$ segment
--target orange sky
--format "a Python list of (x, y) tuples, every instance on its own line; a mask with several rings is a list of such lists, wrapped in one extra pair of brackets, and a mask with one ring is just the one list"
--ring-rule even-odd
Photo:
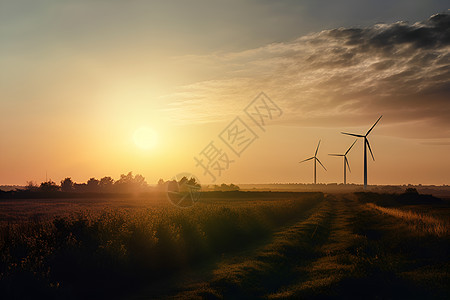
[[(152, 185), (160, 178), (168, 179), (180, 172), (192, 172), (204, 183), (212, 182), (195, 163), (194, 159), (212, 141), (234, 161), (217, 179), (216, 183), (265, 183), (312, 182), (312, 162), (297, 163), (314, 154), (318, 139), (322, 140), (318, 156), (329, 171), (318, 170), (318, 182), (342, 182), (342, 161), (327, 154), (344, 152), (353, 141), (352, 137), (341, 135), (341, 131), (363, 134), (379, 116), (384, 115), (369, 137), (376, 161), (369, 161), (369, 184), (450, 184), (450, 114), (448, 14), (429, 16), (444, 10), (438, 0), (426, 9), (417, 3), (415, 11), (397, 12), (399, 16), (371, 14), (359, 20), (357, 7), (353, 13), (337, 11), (336, 18), (312, 19), (305, 17), (318, 11), (314, 6), (297, 7), (234, 3), (228, 8), (202, 3), (202, 10), (186, 9), (184, 13), (162, 3), (154, 7), (125, 7), (118, 3), (107, 5), (102, 2), (91, 4), (81, 3), (25, 6), (6, 2), (0, 10), (0, 103), (1, 107), (0, 184), (25, 184), (29, 179), (40, 183), (47, 176), (57, 182), (68, 176), (80, 183), (92, 177), (118, 176), (129, 171), (144, 175)], [(259, 137), (239, 156), (235, 155), (218, 136), (236, 117), (240, 117)], [(269, 120), (264, 132), (245, 115), (244, 109), (263, 90), (282, 111), (282, 115)], [(348, 156), (352, 171), (347, 182), (362, 183), (363, 143), (359, 140)], [(148, 128), (151, 134), (135, 137), (139, 128)], [(213, 18), (213, 12), (223, 11), (224, 16)], [(296, 19), (296, 15), (305, 16), (302, 24)], [(240, 6), (243, 12), (234, 13)]]

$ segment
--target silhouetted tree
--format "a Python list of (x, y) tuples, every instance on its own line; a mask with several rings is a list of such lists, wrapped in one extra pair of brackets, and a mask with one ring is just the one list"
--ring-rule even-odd
[(133, 176), (132, 172), (129, 172), (127, 175), (123, 174), (121, 174), (119, 180), (118, 179), (115, 183), (115, 185), (120, 187), (123, 186), (131, 184), (133, 180)]
[(56, 183), (50, 180), (46, 181), (48, 182), (42, 182), (39, 187), (40, 191), (45, 192), (51, 192), (58, 191), (60, 188)]
[(134, 176), (133, 184), (137, 186), (138, 187), (145, 187), (147, 186), (147, 182), (145, 181), (145, 177), (141, 176), (143, 175), (138, 174)]
[(191, 190), (192, 190), (192, 188), (196, 189), (201, 187), (200, 184), (197, 183), (195, 178), (194, 177), (188, 178), (185, 176), (183, 176), (178, 182), (176, 181), (177, 180), (169, 181), (169, 188), (176, 186), (178, 187), (179, 192), (187, 192)]
[(143, 176), (138, 174), (134, 177), (131, 171), (127, 175), (121, 174), (120, 179), (116, 181), (114, 185), (118, 190), (123, 191), (131, 192), (132, 191), (141, 191), (147, 188), (149, 186), (148, 185)]
[(165, 185), (167, 185), (167, 187), (168, 191), (177, 192), (179, 192), (180, 191), (178, 182), (175, 180), (169, 180), (171, 181), (167, 181), (166, 180)]
[(93, 192), (95, 192), (99, 190), (99, 180), (98, 180), (94, 178), (90, 178), (86, 183), (88, 191)]
[(38, 185), (35, 182), (31, 181), (27, 181), (27, 184), (25, 188), (28, 191), (38, 191), (39, 189)]
[(99, 183), (101, 191), (112, 191), (113, 186), (114, 182), (114, 181), (111, 177), (107, 176), (109, 177), (104, 176), (106, 177), (101, 178)]
[(180, 186), (186, 184), (184, 183), (188, 182), (188, 178), (185, 176), (183, 176), (178, 182)]
[(158, 181), (157, 185), (157, 189), (161, 191), (165, 190), (166, 186), (166, 184), (162, 178), (161, 177)]
[(240, 187), (236, 185), (232, 184), (228, 185), (223, 183), (224, 184), (218, 185), (214, 185), (214, 190), (217, 191), (239, 191), (240, 189)]
[(407, 188), (405, 191), (405, 193), (410, 194), (418, 194), (418, 192), (416, 188)]
[(193, 177), (192, 177), (187, 181), (187, 185), (188, 185), (192, 187), (196, 187), (200, 188), (202, 186), (198, 183), (197, 183), (196, 179)]
[(240, 187), (236, 185), (232, 184), (230, 184), (229, 187), (230, 190), (235, 191), (239, 191), (240, 189)]
[(72, 178), (68, 177), (61, 181), (61, 191), (66, 192), (72, 192), (74, 189), (74, 182), (70, 179)]
[(85, 183), (77, 184), (79, 183), (74, 183), (74, 187), (73, 185), (75, 191), (78, 192), (86, 192), (87, 190), (87, 184)]

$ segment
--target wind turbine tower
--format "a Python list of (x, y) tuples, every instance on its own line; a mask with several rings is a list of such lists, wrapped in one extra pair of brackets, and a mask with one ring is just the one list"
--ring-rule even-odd
[(355, 134), (351, 133), (341, 132), (343, 134), (353, 136), (364, 139), (364, 189), (367, 189), (367, 147), (369, 150), (373, 160), (375, 160), (371, 149), (370, 144), (367, 137), (382, 117), (381, 115), (378, 119), (366, 133), (365, 135)]
[(321, 141), (319, 140), (314, 156), (299, 162), (300, 163), (308, 161), (313, 159), (314, 161), (314, 184), (316, 184), (316, 171), (317, 161), (325, 170), (325, 171), (327, 170), (317, 157), (317, 155), (320, 144)]
[(347, 150), (344, 154), (328, 154), (331, 156), (336, 156), (343, 157), (344, 170), (343, 173), (344, 174), (343, 176), (344, 184), (346, 184), (346, 172), (347, 166), (350, 172), (351, 172), (348, 160), (346, 155), (348, 154), (350, 150), (356, 142), (358, 140), (355, 140), (352, 144)]

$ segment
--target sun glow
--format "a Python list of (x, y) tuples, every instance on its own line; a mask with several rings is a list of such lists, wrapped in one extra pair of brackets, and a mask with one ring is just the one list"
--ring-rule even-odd
[(147, 150), (154, 148), (157, 144), (158, 137), (156, 132), (154, 129), (147, 127), (140, 127), (135, 131), (133, 135), (133, 139), (135, 143), (138, 147), (142, 149)]

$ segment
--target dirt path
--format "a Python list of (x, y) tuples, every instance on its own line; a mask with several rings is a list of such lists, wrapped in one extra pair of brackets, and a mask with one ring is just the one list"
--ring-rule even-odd
[[(163, 298), (187, 299), (218, 298), (265, 298), (270, 293), (275, 292), (287, 283), (304, 276), (303, 272), (299, 273), (299, 266), (316, 257), (316, 249), (328, 238), (331, 220), (336, 217), (333, 212), (335, 204), (333, 199), (328, 199), (309, 212), (305, 214), (295, 223), (285, 227), (276, 232), (271, 240), (249, 251), (244, 251), (238, 255), (225, 256), (209, 270), (203, 270), (203, 279), (195, 276), (177, 286), (172, 289), (179, 291), (173, 294), (166, 294)], [(135, 299), (146, 297), (141, 295)]]
[(192, 270), (188, 270), (170, 280), (162, 280), (157, 283), (153, 283), (142, 290), (136, 291), (135, 295), (129, 295), (128, 299), (183, 298), (201, 298), (206, 296), (214, 298), (215, 296), (222, 297), (210, 286), (215, 282), (220, 281), (220, 274), (225, 275), (230, 273), (228, 268), (234, 268), (236, 271), (241, 263), (243, 267), (252, 262), (257, 258), (266, 259), (263, 257), (269, 257), (270, 250), (269, 246), (277, 244), (281, 247), (283, 246), (280, 242), (283, 238), (283, 235), (290, 235), (289, 239), (284, 238), (287, 241), (293, 241), (297, 238), (293, 237), (299, 226), (303, 227), (308, 226), (309, 236), (313, 234), (314, 230), (318, 231), (317, 213), (327, 207), (329, 207), (328, 201), (322, 201), (298, 216), (298, 220), (290, 223), (278, 229), (271, 238), (257, 242), (257, 243), (245, 248), (238, 252), (224, 254), (218, 259), (204, 263), (200, 266)]
[(275, 292), (268, 295), (268, 298), (276, 299), (283, 298), (312, 297), (318, 294), (325, 296), (332, 296), (327, 294), (327, 289), (342, 280), (348, 273), (353, 271), (354, 264), (347, 250), (357, 243), (359, 237), (352, 232), (350, 224), (355, 212), (353, 204), (341, 198), (329, 200), (333, 202), (333, 213), (331, 221), (328, 223), (330, 232), (327, 238), (316, 249), (316, 256), (297, 268), (297, 273), (304, 274), (296, 283), (289, 285), (283, 286)]

